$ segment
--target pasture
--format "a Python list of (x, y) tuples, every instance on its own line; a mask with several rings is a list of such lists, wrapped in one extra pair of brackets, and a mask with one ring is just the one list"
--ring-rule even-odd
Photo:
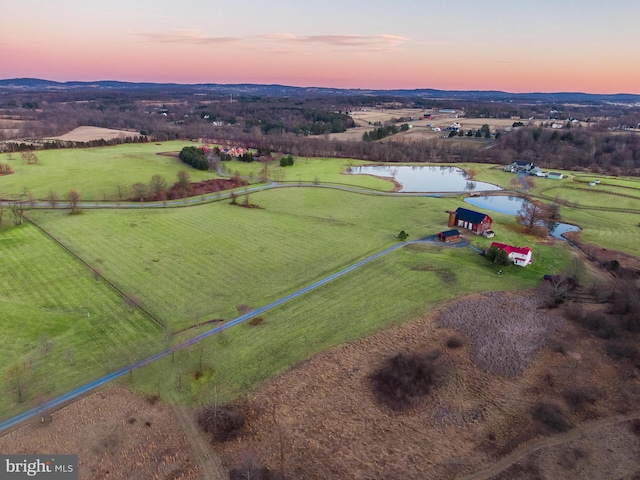
[(428, 245), (412, 245), (393, 252), (347, 275), (261, 316), (260, 323), (247, 322), (206, 340), (188, 350), (176, 352), (174, 357), (167, 357), (134, 373), (134, 385), (149, 394), (159, 393), (191, 405), (204, 402), (227, 401), (247, 392), (266, 380), (326, 349), (423, 316), (443, 302), (468, 292), (525, 288), (536, 286), (545, 269), (562, 269), (571, 257), (568, 247), (562, 245), (537, 249), (540, 264), (525, 269), (511, 267), (498, 276), (495, 269), (470, 249), (452, 249)]
[(453, 199), (381, 197), (337, 191), (323, 188), (302, 188), (276, 189), (251, 194), (250, 201), (262, 208), (248, 209), (230, 205), (226, 200), (196, 207), (125, 212), (116, 210), (87, 210), (81, 215), (71, 216), (62, 211), (33, 211), (30, 217), (126, 293), (136, 297), (145, 308), (177, 330), (214, 318), (231, 319), (238, 315), (237, 305), (261, 306), (396, 242), (393, 235), (405, 229), (414, 239), (438, 232), (446, 225), (447, 215), (442, 211), (459, 203)]
[[(213, 173), (192, 169), (185, 165), (175, 156), (159, 155), (170, 151), (177, 154), (183, 147), (194, 143), (177, 141), (158, 144), (153, 143), (141, 144), (124, 144), (111, 147), (74, 149), (44, 150), (37, 152), (38, 164), (26, 164), (19, 153), (14, 153), (11, 161), (8, 154), (0, 154), (0, 163), (8, 163), (15, 172), (10, 175), (0, 176), (0, 198), (12, 198), (24, 194), (40, 200), (46, 200), (50, 191), (56, 192), (61, 200), (69, 190), (76, 189), (79, 193), (82, 201), (116, 201), (131, 195), (131, 185), (137, 182), (148, 183), (150, 178), (156, 174), (162, 175), (169, 184), (175, 183), (178, 171), (188, 169), (192, 182), (213, 178)], [(118, 191), (119, 186), (125, 197), (120, 199)]]
[(0, 399), (1, 418), (5, 418), (20, 411), (26, 405), (16, 402), (16, 388), (22, 389), (28, 405), (62, 393), (130, 362), (132, 355), (150, 354), (163, 344), (156, 340), (162, 335), (161, 328), (137, 310), (129, 308), (115, 291), (101, 280), (97, 280), (89, 270), (33, 225), (26, 224), (0, 231), (0, 314), (2, 328), (0, 336), (0, 378), (3, 384)]
[[(240, 208), (222, 200), (191, 207), (141, 210), (85, 210), (82, 215), (69, 215), (63, 210), (32, 210), (27, 215), (89, 265), (84, 265), (31, 224), (0, 230), (2, 271), (15, 272), (17, 280), (4, 278), (0, 314), (7, 326), (0, 337), (5, 393), (9, 368), (24, 366), (37, 379), (24, 404), (18, 406), (11, 395), (1, 396), (2, 410), (8, 414), (68, 389), (211, 327), (201, 322), (231, 320), (247, 309), (261, 307), (397, 242), (393, 235), (405, 229), (411, 241), (447, 229), (447, 211), (463, 205), (461, 198), (381, 196), (310, 186), (302, 188), (278, 188), (250, 194), (250, 202), (260, 208)], [(535, 263), (525, 269), (510, 266), (502, 275), (471, 249), (452, 249), (430, 245), (409, 245), (268, 313), (255, 326), (244, 324), (132, 374), (131, 381), (146, 392), (168, 392), (187, 403), (211, 400), (211, 391), (227, 400), (324, 349), (421, 316), (444, 301), (468, 292), (525, 288), (538, 285), (543, 274), (562, 271), (574, 255), (564, 241), (549, 245), (522, 234), (513, 216), (491, 213), (499, 241), (533, 247)], [(636, 251), (640, 242), (628, 214), (562, 207), (563, 220), (583, 226), (583, 238), (609, 248)], [(296, 165), (285, 169), (289, 181), (351, 184), (382, 191), (390, 190), (391, 182), (367, 176), (342, 176), (340, 172), (357, 160), (329, 159), (296, 159)], [(139, 160), (119, 160), (124, 174), (131, 171), (147, 180), (152, 170), (136, 167), (144, 158), (161, 159), (162, 146), (140, 145)], [(477, 171), (476, 179), (507, 186), (513, 176), (489, 165), (463, 165)], [(92, 268), (167, 325), (166, 333), (93, 274)], [(231, 161), (225, 165), (246, 175), (260, 165)], [(120, 147), (94, 149), (101, 159), (114, 158)], [(483, 250), (491, 243), (489, 239), (468, 235), (473, 245)], [(170, 142), (163, 147), (178, 151), (181, 144)], [(68, 152), (56, 152), (62, 159), (73, 156)], [(44, 177), (39, 187), (48, 190)], [(139, 146), (125, 145), (121, 152)], [(89, 175), (79, 177), (91, 183)]]

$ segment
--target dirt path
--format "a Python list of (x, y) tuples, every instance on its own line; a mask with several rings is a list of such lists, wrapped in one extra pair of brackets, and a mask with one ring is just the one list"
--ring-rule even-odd
[(640, 413), (637, 412), (629, 415), (619, 415), (581, 424), (565, 434), (543, 438), (533, 443), (524, 446), (514, 451), (501, 459), (489, 468), (463, 477), (459, 477), (458, 480), (488, 480), (499, 474), (514, 464), (531, 454), (543, 448), (560, 446), (571, 441), (580, 439), (589, 435), (604, 427), (610, 426), (640, 418)]
[(214, 450), (212, 446), (201, 433), (190, 414), (182, 408), (174, 405), (171, 409), (175, 417), (179, 421), (192, 449), (193, 456), (197, 461), (202, 473), (201, 480), (228, 480), (228, 475), (225, 470), (219, 457)]

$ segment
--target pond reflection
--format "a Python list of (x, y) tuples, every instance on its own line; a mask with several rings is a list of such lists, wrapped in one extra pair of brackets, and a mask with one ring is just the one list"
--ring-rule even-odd
[(446, 193), (478, 191), (490, 191), (503, 190), (499, 186), (484, 182), (473, 181), (469, 179), (465, 172), (461, 168), (450, 166), (411, 166), (403, 165), (385, 166), (367, 165), (369, 166), (351, 166), (346, 173), (353, 174), (367, 174), (381, 177), (392, 178), (401, 185), (399, 192), (439, 192)]

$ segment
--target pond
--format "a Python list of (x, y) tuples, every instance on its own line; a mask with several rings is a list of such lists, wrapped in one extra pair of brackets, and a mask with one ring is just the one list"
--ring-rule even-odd
[(365, 166), (351, 166), (346, 173), (353, 174), (367, 174), (380, 177), (392, 178), (401, 185), (399, 192), (428, 192), (447, 193), (479, 191), (490, 191), (503, 190), (498, 186), (490, 183), (468, 180), (464, 171), (458, 167), (448, 166), (418, 166), (396, 165), (392, 166), (384, 165), (369, 165)]
[[(506, 214), (516, 215), (522, 206), (527, 200), (521, 197), (501, 195), (493, 196), (481, 196), (465, 198), (465, 202), (477, 207)], [(579, 227), (574, 225), (557, 222), (549, 222), (547, 226), (549, 230), (549, 234), (558, 239), (563, 239), (562, 234), (569, 232), (580, 231)]]

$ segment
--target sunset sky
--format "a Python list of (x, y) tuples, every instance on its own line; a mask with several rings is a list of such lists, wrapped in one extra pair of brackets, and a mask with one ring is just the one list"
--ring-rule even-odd
[(400, 89), (413, 88), (500, 90), (512, 92), (541, 92), (578, 91), (592, 93), (640, 93), (640, 0), (458, 0), (453, 2), (433, 1), (329, 0), (317, 1), (285, 0), (109, 0), (14, 0), (3, 4), (0, 34), (0, 78), (33, 77), (59, 81), (78, 80), (111, 80), (188, 83), (253, 83), (350, 88)]

